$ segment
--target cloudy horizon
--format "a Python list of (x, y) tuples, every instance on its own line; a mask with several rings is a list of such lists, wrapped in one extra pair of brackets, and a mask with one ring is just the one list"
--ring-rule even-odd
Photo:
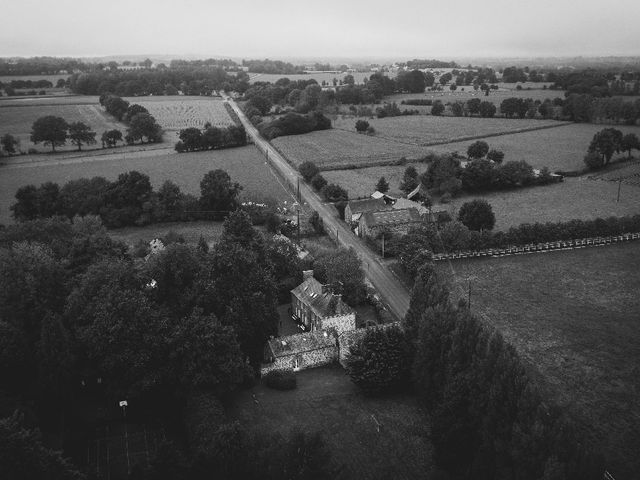
[[(96, 57), (139, 54), (160, 55), (195, 55), (203, 57), (270, 58), (298, 57), (311, 58), (366, 57), (407, 58), (516, 57), (633, 56), (640, 54), (640, 32), (635, 24), (640, 16), (640, 3), (633, 0), (613, 0), (604, 9), (601, 2), (590, 0), (577, 3), (564, 0), (545, 0), (524, 4), (503, 0), (480, 5), (476, 1), (462, 0), (450, 4), (401, 0), (391, 3), (357, 0), (347, 3), (330, 0), (315, 5), (283, 0), (275, 4), (244, 2), (220, 5), (202, 0), (187, 0), (179, 4), (163, 0), (112, 0), (108, 8), (88, 6), (78, 0), (59, 0), (54, 7), (39, 0), (8, 3), (3, 8), (5, 18), (17, 20), (4, 23), (0, 36), (0, 56), (45, 56)], [(26, 11), (29, 19), (20, 21)]]

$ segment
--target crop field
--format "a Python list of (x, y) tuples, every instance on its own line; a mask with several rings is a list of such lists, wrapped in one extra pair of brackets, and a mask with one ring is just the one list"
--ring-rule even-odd
[(417, 159), (422, 157), (430, 151), (428, 148), (394, 141), (376, 136), (366, 135), (339, 129), (316, 131), (302, 135), (295, 135), (279, 137), (270, 142), (289, 159), (294, 166), (306, 161), (313, 161), (322, 169), (335, 169), (345, 165), (356, 165), (364, 167), (393, 161), (405, 157), (412, 159)]
[[(42, 104), (34, 105), (25, 101), (21, 106), (8, 106), (4, 103), (0, 103), (0, 134), (9, 133), (20, 139), (20, 148), (25, 151), (32, 147), (45, 152), (51, 150), (51, 147), (42, 144), (34, 145), (30, 140), (31, 127), (35, 120), (46, 115), (52, 115), (62, 117), (69, 123), (79, 121), (89, 125), (97, 134), (96, 138), (99, 142), (100, 135), (106, 130), (115, 129), (125, 130), (124, 125), (118, 122), (112, 117), (106, 114), (99, 104), (79, 103), (75, 104), (64, 101), (60, 102), (52, 101), (58, 99), (34, 99), (40, 101), (51, 100)], [(65, 146), (56, 148), (56, 150), (71, 150), (77, 148), (69, 143)], [(63, 97), (62, 100), (77, 97)]]
[(458, 296), (466, 298), (468, 285), (470, 281), (472, 310), (500, 331), (537, 370), (552, 393), (575, 414), (584, 430), (603, 444), (605, 453), (612, 459), (607, 467), (617, 478), (634, 478), (640, 467), (640, 413), (637, 408), (640, 389), (640, 331), (638, 324), (640, 305), (640, 241), (606, 247), (489, 259), (463, 260), (438, 264), (446, 275), (451, 275)]
[[(557, 127), (565, 123), (552, 120), (513, 119), (495, 118), (459, 117), (443, 117), (417, 115), (409, 116), (390, 117), (379, 119), (368, 119), (369, 124), (376, 130), (375, 136), (403, 143), (423, 146), (460, 141), (464, 139), (488, 137), (507, 133)], [(340, 117), (333, 122), (334, 129), (342, 129), (355, 132), (356, 117), (346, 118)]]
[[(460, 101), (465, 102), (474, 98), (478, 98), (483, 101), (489, 101), (495, 104), (499, 108), (500, 103), (505, 99), (511, 97), (544, 101), (546, 99), (552, 100), (557, 97), (564, 98), (564, 91), (560, 90), (555, 90), (543, 89), (541, 84), (530, 84), (531, 90), (526, 90), (527, 86), (525, 83), (522, 90), (516, 90), (514, 84), (503, 84), (501, 83), (498, 90), (491, 90), (488, 96), (481, 91), (475, 91), (472, 86), (467, 86), (459, 87), (454, 91), (449, 90), (449, 86), (445, 86), (442, 91), (426, 91), (422, 94), (397, 94), (384, 98), (389, 102), (394, 101), (399, 104), (402, 100), (411, 99), (424, 99), (439, 100), (445, 104), (451, 102)], [(406, 106), (409, 108), (416, 108), (412, 106)]]
[(154, 97), (135, 97), (125, 98), (131, 103), (136, 103), (144, 107), (153, 115), (165, 131), (177, 131), (181, 129), (192, 127), (202, 128), (208, 122), (217, 127), (224, 127), (235, 124), (225, 108), (222, 99), (215, 97), (162, 96)]
[[(551, 170), (572, 171), (581, 170), (585, 167), (583, 159), (589, 145), (595, 133), (607, 127), (606, 125), (582, 124), (564, 124), (556, 122), (559, 126), (556, 128), (552, 128), (494, 137), (486, 140), (490, 147), (502, 150), (505, 154), (505, 161), (514, 160), (525, 160), (535, 168), (547, 167)], [(443, 152), (450, 152), (457, 151), (462, 154), (466, 154), (467, 148), (473, 141), (465, 141), (434, 146), (433, 150)], [(624, 134), (635, 133), (640, 137), (640, 127), (636, 126), (615, 126)], [(623, 153), (619, 155), (614, 155), (614, 159), (627, 155)], [(513, 120), (503, 120), (507, 122)]]
[(614, 182), (595, 181), (582, 177), (576, 178), (565, 178), (563, 183), (528, 188), (455, 198), (445, 207), (455, 216), (463, 203), (475, 198), (483, 198), (491, 204), (496, 218), (495, 230), (504, 230), (523, 223), (567, 221), (573, 219), (590, 219), (640, 214), (640, 187), (623, 185), (621, 191), (620, 202), (616, 202), (618, 189), (618, 184)]
[(148, 175), (154, 188), (159, 188), (165, 180), (170, 180), (176, 183), (184, 193), (200, 195), (200, 180), (209, 171), (219, 169), (227, 171), (231, 178), (243, 186), (242, 197), (254, 200), (258, 199), (291, 200), (291, 196), (279, 182), (279, 178), (266, 164), (262, 156), (253, 145), (239, 148), (182, 154), (166, 152), (142, 152), (145, 156), (138, 156), (134, 153), (116, 158), (87, 157), (84, 161), (75, 158), (72, 163), (50, 164), (45, 163), (12, 165), (0, 167), (0, 224), (11, 222), (9, 207), (15, 201), (14, 196), (17, 189), (23, 185), (32, 184), (37, 185), (49, 181), (61, 184), (73, 179), (103, 176), (110, 180), (115, 180), (120, 173), (135, 170)]
[[(320, 73), (298, 74), (289, 75), (273, 74), (267, 74), (249, 73), (250, 77), (250, 83), (261, 82), (269, 82), (273, 83), (282, 78), (288, 78), (293, 81), (302, 80), (309, 80), (314, 79), (320, 84), (324, 81), (333, 86), (333, 79), (335, 78), (339, 80), (343, 79), (348, 73)], [(369, 78), (374, 72), (355, 72), (350, 73), (354, 78), (356, 84), (363, 83), (364, 78)], [(388, 72), (386, 75), (391, 76)]]
[(297, 372), (297, 388), (290, 391), (276, 391), (260, 385), (241, 392), (233, 402), (231, 417), (242, 425), (270, 435), (275, 433), (288, 434), (294, 427), (309, 432), (320, 431), (331, 453), (332, 459), (343, 471), (334, 478), (374, 480), (393, 479), (406, 480), (425, 477), (431, 466), (431, 446), (428, 440), (428, 419), (418, 407), (416, 397), (405, 395), (366, 397), (360, 393), (341, 367), (324, 367)]

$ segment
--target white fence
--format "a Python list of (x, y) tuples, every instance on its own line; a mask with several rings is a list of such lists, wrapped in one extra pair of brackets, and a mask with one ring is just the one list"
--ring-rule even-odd
[(602, 237), (597, 237), (531, 244), (502, 248), (495, 248), (476, 251), (465, 251), (450, 253), (433, 254), (433, 260), (438, 261), (456, 259), (487, 257), (501, 257), (509, 255), (515, 255), (526, 254), (556, 250), (570, 250), (598, 246), (602, 246), (622, 242), (636, 240), (640, 239), (640, 233), (627, 233), (622, 235)]

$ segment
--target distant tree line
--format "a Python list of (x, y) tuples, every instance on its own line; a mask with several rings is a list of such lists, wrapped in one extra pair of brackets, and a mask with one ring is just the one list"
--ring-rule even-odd
[(53, 88), (53, 83), (48, 80), (42, 79), (40, 80), (12, 80), (8, 82), (0, 82), (0, 88), (9, 87), (15, 89), (34, 89)]
[(97, 215), (108, 228), (116, 228), (133, 225), (143, 225), (159, 222), (187, 221), (205, 219), (220, 220), (239, 207), (238, 195), (242, 188), (238, 183), (232, 181), (224, 170), (214, 170), (205, 174), (200, 184), (201, 194), (199, 198), (189, 194), (182, 193), (179, 187), (171, 181), (165, 181), (158, 191), (154, 191), (147, 175), (134, 171), (120, 174), (117, 180), (112, 182), (102, 177), (72, 180), (61, 186), (52, 182), (47, 182), (37, 187), (33, 185), (24, 186), (18, 189), (15, 196), (17, 201), (11, 208), (13, 218), (18, 221), (23, 221), (60, 216), (72, 218), (78, 215)]
[(179, 135), (180, 140), (175, 145), (175, 150), (179, 153), (206, 150), (228, 148), (247, 145), (247, 139), (246, 132), (243, 126), (230, 125), (224, 128), (214, 127), (207, 123), (202, 130), (194, 127), (180, 130)]

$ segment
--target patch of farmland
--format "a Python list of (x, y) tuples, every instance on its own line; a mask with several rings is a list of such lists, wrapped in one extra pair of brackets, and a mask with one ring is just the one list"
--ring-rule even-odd
[(64, 94), (66, 95), (48, 96), (12, 97), (0, 97), (0, 114), (3, 115), (4, 110), (1, 110), (4, 107), (26, 106), (37, 107), (43, 106), (78, 105), (99, 105), (99, 97), (97, 96), (76, 95), (72, 94)]
[[(579, 171), (585, 167), (583, 159), (589, 145), (595, 133), (603, 129), (607, 125), (579, 124), (564, 124), (557, 122), (559, 128), (552, 128), (494, 137), (485, 139), (491, 148), (502, 150), (505, 154), (505, 161), (514, 160), (525, 160), (535, 168), (547, 167), (551, 170), (572, 171)], [(466, 150), (473, 141), (465, 141), (434, 146), (433, 150), (441, 152), (450, 152), (457, 151), (462, 154), (466, 154)], [(640, 126), (616, 126), (623, 134), (632, 133), (640, 136)], [(623, 153), (613, 158), (621, 157), (627, 154)]]
[(50, 164), (23, 164), (0, 167), (0, 223), (11, 223), (10, 207), (15, 201), (14, 195), (19, 187), (29, 184), (39, 185), (48, 181), (56, 182), (61, 185), (70, 180), (98, 176), (102, 176), (114, 181), (120, 173), (136, 170), (149, 176), (152, 184), (157, 190), (166, 179), (175, 182), (183, 192), (199, 196), (202, 177), (211, 170), (220, 169), (227, 171), (231, 178), (243, 186), (241, 197), (252, 199), (292, 200), (291, 196), (280, 183), (279, 179), (266, 163), (263, 156), (252, 145), (239, 148), (182, 154), (162, 152), (143, 152), (144, 156), (131, 155), (96, 157), (89, 157), (84, 161), (74, 159), (74, 163)]
[[(467, 117), (449, 117), (416, 115), (410, 116), (389, 117), (380, 119), (368, 119), (369, 124), (375, 129), (377, 137), (393, 140), (399, 142), (422, 146), (427, 146), (458, 141), (500, 135), (508, 133), (557, 127), (565, 124), (554, 120), (541, 120)], [(355, 131), (356, 117), (346, 118), (340, 117), (333, 122), (333, 128)]]
[(394, 161), (404, 157), (415, 159), (421, 158), (428, 153), (429, 149), (420, 146), (397, 142), (376, 136), (365, 135), (338, 129), (315, 131), (307, 134), (278, 137), (270, 142), (295, 166), (307, 161), (312, 161), (322, 169), (326, 170), (339, 168), (348, 165), (355, 165), (365, 167)]
[(474, 198), (483, 198), (491, 204), (496, 218), (495, 230), (504, 230), (522, 223), (549, 222), (567, 221), (573, 219), (590, 219), (640, 214), (640, 188), (623, 184), (619, 202), (617, 202), (618, 184), (614, 182), (595, 181), (582, 177), (567, 177), (562, 183), (507, 191), (495, 192), (455, 198), (446, 207), (454, 217), (462, 204)]
[(462, 260), (438, 265), (446, 276), (452, 273), (456, 296), (466, 298), (470, 281), (472, 309), (485, 321), (499, 330), (517, 349), (528, 363), (541, 374), (544, 383), (561, 403), (565, 405), (577, 418), (585, 435), (598, 441), (610, 462), (606, 468), (617, 478), (634, 478), (640, 468), (640, 414), (637, 408), (640, 389), (640, 330), (637, 325), (640, 307), (640, 241), (606, 247), (489, 259)]
[[(50, 151), (52, 147), (41, 144), (35, 145), (30, 140), (32, 124), (40, 117), (52, 115), (64, 118), (69, 123), (79, 121), (88, 125), (97, 133), (96, 138), (98, 142), (102, 133), (107, 130), (116, 129), (124, 131), (126, 127), (104, 112), (97, 102), (93, 104), (74, 104), (63, 102), (53, 102), (45, 104), (35, 105), (25, 104), (25, 106), (4, 106), (0, 108), (0, 134), (9, 133), (20, 139), (20, 148), (25, 151), (33, 147), (41, 151)], [(68, 142), (66, 146), (56, 148), (56, 150), (72, 150), (77, 148)]]
[(229, 115), (224, 105), (224, 101), (217, 97), (157, 96), (159, 97), (134, 97), (126, 98), (131, 104), (136, 103), (144, 107), (153, 115), (165, 131), (177, 131), (191, 127), (202, 128), (208, 122), (217, 127), (224, 127), (235, 124), (233, 120)]

